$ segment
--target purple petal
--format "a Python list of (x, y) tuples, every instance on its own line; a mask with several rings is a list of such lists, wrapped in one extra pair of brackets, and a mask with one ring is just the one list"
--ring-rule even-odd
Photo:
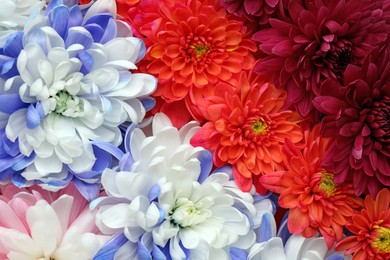
[(24, 169), (33, 162), (36, 156), (35, 152), (34, 154), (33, 152), (30, 156), (26, 156), (20, 160), (12, 166), (12, 169), (16, 171), (20, 171)]
[(2, 128), (0, 131), (2, 145), (0, 145), (0, 158), (3, 158), (11, 156), (14, 157), (20, 154), (18, 142), (13, 142), (9, 140), (5, 134), (5, 132)]
[(117, 27), (116, 23), (114, 19), (109, 19), (103, 35), (101, 41), (100, 39), (100, 43), (104, 44), (115, 38), (117, 34)]
[(92, 36), (88, 31), (78, 28), (82, 28), (83, 27), (78, 27), (76, 28), (70, 28), (68, 32), (68, 35), (66, 39), (65, 44), (66, 48), (74, 44), (80, 44), (84, 46), (84, 49), (89, 49), (91, 46), (93, 42)]
[(91, 201), (97, 198), (98, 197), (101, 185), (97, 183), (91, 184), (82, 181), (76, 177), (74, 177), (72, 182), (74, 183), (77, 189), (81, 194), (83, 197), (89, 201)]
[(50, 23), (51, 21), (52, 26), (63, 39), (66, 35), (68, 30), (68, 26), (69, 12), (68, 7), (62, 5), (57, 7), (50, 13), (49, 17)]
[(344, 260), (344, 257), (341, 256), (337, 254), (333, 254), (333, 255), (327, 257), (326, 260)]
[(69, 184), (69, 183), (72, 179), (73, 178), (73, 174), (69, 172), (66, 178), (64, 179), (53, 180), (42, 182), (43, 181), (38, 182), (49, 186), (58, 187), (64, 187)]
[(149, 251), (145, 245), (144, 244), (142, 240), (142, 237), (144, 236), (140, 236), (138, 244), (138, 258), (141, 259), (146, 260), (150, 260), (152, 259)]
[(103, 150), (96, 146), (93, 146), (94, 156), (95, 154), (96, 159), (95, 163), (92, 168), (93, 171), (101, 172), (105, 169), (111, 167), (112, 161), (112, 156), (104, 150)]
[(81, 72), (84, 74), (88, 74), (92, 69), (94, 64), (94, 60), (92, 55), (86, 51), (80, 51), (77, 55), (78, 59), (79, 58), (83, 65), (82, 64)]
[(50, 12), (52, 12), (53, 9), (57, 7), (62, 5), (63, 3), (63, 1), (61, 0), (51, 0), (46, 8), (45, 12), (45, 16), (48, 16)]
[(9, 114), (9, 115), (18, 110), (23, 108), (27, 107), (28, 104), (25, 103), (20, 99), (19, 94), (4, 94), (0, 95), (0, 104), (1, 104), (0, 108), (0, 112), (7, 114)]
[(283, 244), (284, 246), (291, 235), (291, 233), (289, 232), (287, 223), (288, 213), (286, 213), (279, 227), (279, 229), (277, 233), (277, 236), (281, 238), (283, 242)]
[(89, 24), (84, 26), (84, 28), (88, 30), (91, 34), (93, 38), (94, 42), (100, 42), (101, 39), (104, 33), (104, 29), (101, 27), (95, 24)]
[(152, 247), (152, 258), (156, 260), (164, 260), (168, 258), (164, 255), (164, 254), (162, 250), (156, 245), (153, 242)]
[(116, 235), (107, 242), (97, 253), (94, 257), (93, 260), (103, 260), (114, 259), (114, 254), (118, 251), (120, 247), (124, 245), (128, 240), (124, 234), (120, 233), (121, 234)]
[(273, 237), (272, 230), (271, 218), (269, 213), (267, 212), (263, 214), (258, 232), (257, 242), (262, 243), (260, 242), (265, 242), (272, 238)]
[(11, 180), (14, 185), (20, 188), (27, 187), (33, 186), (32, 185), (36, 182), (34, 181), (29, 181), (24, 178), (20, 173), (14, 173), (12, 176)]
[(41, 118), (39, 113), (31, 103), (28, 107), (26, 114), (26, 122), (27, 126), (29, 129), (33, 129), (40, 125)]
[(4, 182), (5, 181), (9, 181), (11, 178), (12, 174), (16, 173), (15, 172), (13, 169), (9, 168), (1, 172), (0, 173), (0, 181)]
[(151, 202), (155, 200), (159, 196), (161, 192), (161, 188), (159, 184), (154, 184), (156, 185), (153, 185), (148, 194), (149, 203), (150, 202)]
[(140, 100), (142, 104), (146, 111), (149, 111), (155, 106), (156, 102), (154, 98), (148, 97), (146, 98), (142, 98), (144, 99)]
[(203, 183), (204, 179), (205, 181), (209, 175), (212, 168), (213, 167), (212, 156), (210, 152), (206, 150), (202, 150), (204, 151), (201, 151), (198, 157), (199, 162), (200, 160), (201, 171), (198, 180), (199, 183)]
[(109, 143), (105, 142), (96, 141), (92, 141), (91, 144), (96, 146), (105, 151), (109, 153), (119, 160), (120, 159), (122, 158), (124, 154), (120, 149), (113, 145)]
[(129, 153), (127, 153), (120, 159), (119, 164), (119, 168), (123, 171), (130, 171), (133, 164), (135, 162), (131, 154)]
[(248, 254), (245, 251), (245, 250), (233, 247), (231, 247), (229, 251), (230, 251), (230, 256), (232, 260), (238, 260), (247, 259)]
[(6, 55), (10, 57), (17, 58), (23, 48), (22, 40), (24, 33), (22, 32), (18, 32), (11, 34), (7, 39), (6, 44), (5, 42), (3, 53), (4, 51), (4, 55)]

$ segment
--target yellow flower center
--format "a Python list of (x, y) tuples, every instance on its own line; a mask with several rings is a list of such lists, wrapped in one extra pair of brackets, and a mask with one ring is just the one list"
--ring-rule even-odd
[(267, 133), (268, 127), (267, 123), (261, 118), (259, 118), (259, 119), (253, 122), (251, 126), (255, 135), (265, 135)]
[(390, 228), (386, 227), (379, 227), (375, 229), (376, 236), (375, 237), (371, 243), (371, 246), (379, 253), (386, 253), (384, 254), (390, 253)]
[(328, 197), (333, 196), (336, 190), (336, 185), (333, 178), (333, 174), (328, 172), (324, 172), (322, 175), (321, 181), (319, 185), (319, 190), (324, 192)]
[(198, 59), (205, 54), (209, 52), (209, 48), (207, 46), (201, 45), (191, 45), (190, 48), (194, 49), (196, 58)]

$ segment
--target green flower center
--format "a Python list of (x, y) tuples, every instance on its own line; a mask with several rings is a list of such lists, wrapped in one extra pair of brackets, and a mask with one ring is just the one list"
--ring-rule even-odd
[(60, 90), (54, 97), (56, 104), (54, 111), (55, 113), (60, 114), (66, 116), (73, 117), (77, 116), (77, 114), (83, 111), (83, 104), (79, 98), (70, 94), (66, 91), (64, 90)]
[(334, 181), (334, 177), (332, 173), (326, 172), (325, 171), (322, 175), (321, 181), (319, 185), (319, 190), (324, 192), (329, 197), (334, 195), (336, 191), (336, 185)]
[(252, 122), (251, 126), (254, 134), (257, 135), (263, 135), (267, 134), (268, 130), (268, 124), (261, 118), (259, 118), (259, 119), (253, 122)]

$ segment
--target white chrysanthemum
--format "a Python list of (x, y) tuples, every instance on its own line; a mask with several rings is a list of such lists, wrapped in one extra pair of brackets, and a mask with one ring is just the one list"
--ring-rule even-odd
[[(1, 207), (5, 216), (17, 216), (16, 219), (3, 220), (2, 224), (9, 223), (11, 227), (6, 227), (0, 226), (0, 250), (7, 255), (7, 259), (12, 260), (25, 260), (32, 259), (47, 260), (51, 259), (62, 260), (78, 259), (79, 260), (87, 260), (92, 259), (103, 243), (108, 240), (109, 236), (98, 235), (93, 232), (93, 214), (86, 208), (75, 221), (71, 211), (73, 203), (79, 203), (73, 201), (73, 197), (67, 195), (63, 195), (51, 204), (44, 200), (40, 200), (33, 206), (27, 207), (30, 202), (27, 196), (16, 199), (13, 201), (20, 206), (12, 205), (14, 209), (15, 213), (11, 212), (11, 207), (0, 201)], [(15, 215), (16, 212), (26, 214), (24, 215)], [(22, 210), (21, 207), (29, 208)]]
[(156, 246), (160, 248), (168, 246), (171, 259), (184, 259), (189, 250), (192, 259), (229, 259), (229, 247), (234, 247), (247, 249), (255, 242), (255, 235), (251, 228), (249, 216), (257, 216), (252, 194), (240, 191), (227, 173), (217, 172), (209, 175), (210, 167), (205, 166), (212, 160), (201, 155), (203, 148), (193, 148), (188, 141), (198, 128), (192, 123), (183, 127), (180, 132), (176, 128), (172, 127), (168, 118), (162, 114), (157, 114), (153, 122), (153, 130), (154, 136), (146, 137), (141, 133), (139, 129), (135, 129), (131, 138), (131, 154), (135, 158), (130, 172), (122, 171), (118, 172), (108, 169), (103, 173), (102, 183), (109, 196), (97, 200), (94, 204), (98, 204), (97, 224), (103, 233), (112, 234), (123, 232), (129, 241), (119, 251), (126, 251), (129, 258), (138, 259), (137, 247), (145, 247), (150, 254), (156, 254)]
[[(145, 115), (145, 110), (141, 102), (138, 98), (147, 96), (153, 92), (156, 86), (156, 79), (148, 74), (132, 74), (127, 70), (137, 68), (134, 64), (142, 47), (142, 41), (134, 37), (116, 38), (104, 44), (92, 43), (88, 49), (84, 50), (84, 46), (80, 44), (69, 44), (69, 40), (81, 35), (92, 38), (89, 32), (82, 27), (73, 27), (68, 30), (68, 43), (51, 27), (35, 27), (25, 34), (23, 40), (24, 47), (17, 60), (17, 67), (20, 75), (9, 79), (5, 83), (8, 93), (19, 93), (21, 101), (32, 104), (27, 108), (22, 108), (11, 114), (6, 129), (7, 136), (12, 142), (18, 138), (20, 151), (24, 155), (28, 156), (34, 152), (36, 157), (32, 164), (27, 167), (23, 175), (28, 180), (38, 179), (55, 174), (56, 178), (67, 175), (66, 165), (75, 173), (90, 170), (95, 161), (90, 140), (109, 142), (117, 146), (122, 140), (118, 126), (126, 121), (140, 122)], [(82, 73), (82, 66), (90, 66), (88, 74)], [(89, 59), (93, 64), (87, 64)]]
[(34, 13), (38, 13), (45, 5), (45, 1), (41, 0), (1, 0), (0, 17), (0, 46), (3, 46), (6, 40), (7, 36), (11, 33), (15, 32), (15, 30), (19, 30), (23, 28), (29, 17), (31, 15)]

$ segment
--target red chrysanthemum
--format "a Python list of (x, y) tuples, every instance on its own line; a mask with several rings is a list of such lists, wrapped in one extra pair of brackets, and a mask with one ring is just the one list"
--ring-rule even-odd
[(244, 16), (251, 21), (255, 21), (262, 25), (269, 23), (269, 18), (278, 10), (279, 6), (284, 1), (280, 0), (220, 0), (222, 6), (226, 8), (228, 12), (233, 13), (239, 16)]
[(320, 136), (320, 128), (318, 124), (311, 130), (304, 131), (305, 141), (303, 147), (299, 144), (294, 144), (288, 140), (285, 143), (283, 150), (283, 159), (287, 167), (287, 171), (278, 171), (264, 175), (260, 178), (260, 182), (264, 187), (273, 192), (280, 194), (279, 199), (279, 206), (290, 209), (288, 217), (288, 228), (291, 233), (299, 234), (301, 232), (304, 237), (312, 237), (319, 231), (323, 236), (327, 244), (328, 248), (332, 247), (335, 241), (341, 241), (343, 234), (343, 227), (349, 220), (355, 211), (361, 207), (362, 203), (361, 199), (355, 195), (351, 183), (345, 183), (340, 185), (336, 185), (333, 179), (333, 173), (325, 170), (321, 166), (321, 161), (324, 154), (328, 148), (331, 140)]
[(130, 9), (129, 14), (131, 25), (145, 37), (145, 42), (148, 48), (146, 59), (147, 65), (140, 69), (157, 76), (159, 83), (154, 96), (161, 96), (165, 102), (181, 102), (196, 119), (201, 120), (197, 107), (202, 98), (213, 94), (215, 84), (220, 81), (237, 82), (239, 73), (243, 70), (252, 68), (254, 59), (251, 53), (257, 49), (256, 44), (251, 39), (247, 29), (235, 15), (227, 15), (225, 9), (219, 6), (216, 0), (193, 1), (165, 0), (163, 1), (140, 1), (138, 7)]
[(355, 235), (353, 235), (348, 237), (341, 241), (336, 245), (335, 249), (339, 251), (346, 251), (346, 255), (353, 255), (353, 260), (386, 260), (390, 259), (390, 193), (388, 188), (381, 190), (377, 195), (375, 200), (369, 195), (366, 196), (364, 206), (360, 213), (356, 214), (352, 217), (352, 222), (346, 225), (347, 229)]
[(204, 118), (208, 120), (194, 136), (190, 142), (195, 146), (201, 146), (213, 151), (214, 164), (218, 167), (227, 163), (232, 165), (235, 181), (242, 190), (247, 191), (251, 188), (253, 182), (258, 192), (262, 193), (266, 192), (258, 183), (253, 181), (253, 176), (271, 172), (277, 170), (284, 169), (281, 148), (286, 138), (295, 143), (302, 139), (302, 133), (298, 123), (302, 120), (296, 112), (281, 109), (284, 104), (286, 94), (283, 90), (278, 90), (271, 84), (262, 82), (259, 78), (243, 72), (240, 79), (240, 87), (236, 89), (220, 82), (216, 87), (216, 95), (205, 98), (200, 105), (200, 109)]
[(287, 104), (295, 105), (300, 113), (305, 116), (313, 112), (312, 99), (319, 94), (319, 85), (326, 79), (331, 78), (341, 82), (343, 78), (343, 72), (348, 64), (361, 64), (362, 59), (370, 50), (386, 41), (390, 32), (388, 17), (389, 12), (383, 10), (384, 0), (375, 1), (367, 0), (326, 0), (310, 1), (293, 0), (289, 2), (287, 10), (290, 18), (284, 16), (277, 19), (270, 19), (270, 28), (261, 30), (255, 34), (253, 38), (260, 42), (260, 48), (267, 56), (256, 66), (255, 71), (263, 75), (273, 75), (276, 86), (286, 89), (288, 93)]
[(336, 183), (342, 183), (351, 178), (353, 181), (355, 192), (359, 195), (368, 191), (374, 196), (382, 186), (390, 186), (390, 62), (390, 47), (384, 47), (380, 50), (375, 49), (365, 60), (362, 67), (349, 65), (344, 74), (344, 87), (336, 81), (331, 79), (325, 81), (321, 87), (321, 95), (315, 98), (313, 103), (318, 110), (326, 115), (323, 119), (323, 131), (325, 136), (335, 136), (335, 141), (324, 158), (324, 167), (334, 170)]

